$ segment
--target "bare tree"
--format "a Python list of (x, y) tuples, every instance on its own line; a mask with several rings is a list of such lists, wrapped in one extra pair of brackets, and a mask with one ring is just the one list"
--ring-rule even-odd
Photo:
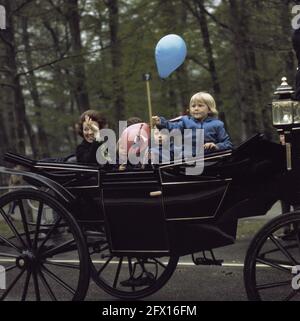
[(122, 54), (121, 41), (119, 33), (119, 0), (106, 0), (105, 3), (108, 9), (109, 13), (109, 26), (110, 34), (111, 54), (112, 74), (113, 96), (113, 103), (115, 119), (124, 119), (125, 115), (125, 99), (123, 78), (122, 73), (123, 59)]
[(213, 47), (211, 42), (209, 29), (208, 27), (207, 14), (208, 12), (205, 7), (205, 0), (195, 0), (191, 1), (187, 0), (183, 0), (183, 2), (197, 20), (201, 31), (202, 37), (203, 46), (206, 54), (206, 58), (208, 67), (207, 69), (211, 77), (214, 94), (217, 105), (220, 111), (220, 118), (224, 119), (224, 115), (222, 111), (221, 88), (215, 61)]
[(17, 6), (16, 0), (5, 0), (5, 5), (7, 16), (7, 29), (0, 31), (0, 37), (5, 53), (5, 62), (4, 67), (6, 70), (6, 76), (5, 78), (7, 82), (6, 86), (13, 90), (6, 94), (10, 96), (8, 99), (13, 109), (13, 112), (9, 111), (9, 120), (10, 134), (13, 140), (16, 139), (15, 143), (12, 141), (10, 147), (19, 152), (25, 154), (25, 136), (26, 110), (22, 89), (18, 75), (17, 66), (17, 59), (16, 55), (17, 49), (15, 38), (15, 28), (13, 18), (13, 11)]
[[(30, 93), (35, 107), (36, 112), (35, 112), (37, 127), (37, 131), (38, 145), (36, 139), (36, 135), (32, 132), (30, 136), (32, 140), (32, 148), (34, 157), (37, 157), (37, 155), (44, 157), (48, 157), (49, 153), (48, 138), (46, 133), (43, 119), (42, 114), (42, 102), (41, 102), (35, 75), (33, 69), (33, 63), (30, 44), (28, 28), (28, 18), (24, 16), (22, 18), (22, 39), (24, 46), (25, 50), (26, 64), (29, 70), (29, 74), (27, 75), (27, 79), (29, 86)], [(27, 125), (30, 127), (30, 124)]]
[(73, 60), (74, 65), (73, 68), (74, 80), (73, 84), (74, 92), (75, 97), (79, 112), (81, 113), (86, 110), (90, 108), (89, 97), (86, 85), (85, 62), (84, 58), (81, 38), (80, 17), (79, 9), (78, 4), (78, 0), (66, 0), (66, 17), (68, 21), (69, 26), (71, 35), (71, 46), (73, 55), (78, 57)]

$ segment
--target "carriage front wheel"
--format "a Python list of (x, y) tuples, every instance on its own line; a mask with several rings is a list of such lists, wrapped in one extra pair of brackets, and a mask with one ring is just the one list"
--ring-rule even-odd
[(109, 294), (120, 299), (130, 300), (134, 300), (149, 296), (156, 292), (164, 286), (170, 278), (175, 270), (179, 259), (179, 257), (175, 255), (167, 257), (129, 256), (114, 256), (110, 251), (104, 228), (95, 238), (91, 243), (88, 236), (90, 258), (91, 260), (91, 277), (97, 285)]
[(89, 259), (86, 242), (81, 230), (72, 216), (53, 196), (41, 191), (28, 189), (11, 192), (3, 195), (0, 199), (0, 300), (21, 301), (30, 300), (83, 300), (87, 291), (89, 283)]
[(275, 218), (266, 224), (254, 237), (247, 251), (244, 268), (244, 281), (248, 299), (258, 301), (262, 300), (275, 301), (296, 301), (300, 300), (300, 212), (294, 212), (285, 214)]

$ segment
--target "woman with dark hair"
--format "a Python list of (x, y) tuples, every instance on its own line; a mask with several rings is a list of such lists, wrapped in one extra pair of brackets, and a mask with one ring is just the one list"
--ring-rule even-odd
[(109, 160), (109, 156), (107, 152), (107, 148), (104, 137), (101, 137), (100, 130), (107, 127), (107, 122), (105, 118), (101, 114), (101, 113), (95, 110), (87, 110), (80, 116), (78, 132), (83, 139), (80, 145), (77, 146), (76, 150), (76, 154), (77, 162), (97, 164), (96, 154), (99, 148), (100, 153), (105, 159)]

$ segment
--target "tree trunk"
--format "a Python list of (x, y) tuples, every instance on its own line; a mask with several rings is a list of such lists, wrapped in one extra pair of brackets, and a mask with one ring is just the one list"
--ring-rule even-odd
[[(251, 65), (249, 61), (249, 53), (247, 49), (249, 45), (247, 37), (248, 20), (244, 11), (244, 7), (240, 6), (236, 0), (229, 0), (230, 10), (230, 22), (233, 33), (233, 48), (235, 63), (236, 80), (235, 81), (236, 87), (234, 90), (237, 103), (241, 116), (241, 139), (242, 141), (253, 134), (257, 129), (255, 109), (255, 105), (253, 98), (255, 95), (253, 88), (253, 82), (250, 76)], [(255, 64), (253, 60), (252, 65)]]
[[(54, 69), (55, 75), (55, 79), (57, 79), (59, 83), (63, 83), (67, 80), (70, 97), (70, 106), (69, 110), (62, 102), (59, 106), (59, 110), (61, 110), (62, 114), (69, 113), (73, 115), (78, 112), (75, 111), (74, 105), (76, 105), (76, 93), (70, 80), (71, 79), (70, 72), (69, 68), (60, 66), (59, 63)], [(57, 34), (49, 21), (44, 20), (44, 26), (49, 32), (52, 39), (56, 56), (59, 58), (63, 56), (63, 53), (60, 46), (59, 38)], [(73, 129), (71, 133), (67, 132), (65, 134), (68, 141), (68, 145), (73, 149), (77, 144), (77, 134), (75, 130), (74, 126), (72, 126)]]
[(73, 85), (74, 89), (75, 97), (79, 112), (81, 113), (90, 108), (89, 98), (87, 89), (86, 85), (85, 62), (84, 58), (82, 54), (81, 30), (80, 25), (80, 18), (78, 4), (78, 0), (67, 0), (67, 11), (68, 9), (67, 17), (69, 25), (71, 36), (71, 46), (73, 55), (78, 57), (74, 60), (74, 66), (73, 70), (74, 76), (74, 81)]
[[(14, 124), (15, 117), (13, 112), (14, 94), (14, 89), (12, 83), (8, 62), (7, 45), (0, 36), (0, 81), (0, 126), (0, 153), (1, 155), (13, 146), (16, 147), (16, 132)], [(12, 126), (7, 123), (12, 121)]]
[(123, 60), (122, 54), (121, 41), (119, 35), (119, 0), (107, 0), (105, 3), (109, 10), (109, 24), (110, 32), (111, 54), (112, 73), (113, 95), (113, 101), (115, 120), (125, 119), (125, 96), (123, 78), (122, 72)]
[(210, 35), (207, 22), (207, 18), (204, 9), (204, 1), (202, 0), (194, 0), (195, 5), (198, 5), (198, 15), (199, 19), (198, 20), (203, 40), (203, 44), (206, 54), (210, 75), (212, 80), (212, 84), (214, 92), (215, 99), (218, 107), (221, 111), (221, 100), (220, 98), (221, 94), (221, 90), (218, 77), (214, 58), (213, 54), (213, 50), (210, 39)]
[(9, 120), (10, 132), (13, 136), (16, 136), (16, 145), (15, 150), (22, 154), (25, 154), (25, 120), (26, 116), (24, 99), (20, 82), (17, 71), (16, 51), (15, 34), (13, 18), (12, 13), (12, 9), (15, 2), (10, 0), (6, 0), (5, 5), (7, 17), (7, 29), (2, 32), (2, 41), (4, 41), (6, 46), (7, 62), (7, 66), (9, 71), (8, 76), (8, 80), (14, 91), (12, 96), (10, 97), (14, 113)]
[[(184, 63), (178, 70), (176, 74), (178, 82), (179, 96), (180, 109), (180, 113), (185, 114), (189, 105), (190, 96), (189, 83), (189, 76), (187, 70), (187, 65)], [(183, 30), (187, 24), (187, 11), (186, 6), (181, 3), (180, 4), (179, 30)]]
[(204, 4), (204, 0), (194, 0), (192, 5), (189, 0), (184, 0), (183, 2), (195, 17), (198, 21), (202, 37), (203, 46), (206, 53), (206, 57), (208, 65), (208, 70), (210, 74), (214, 94), (213, 94), (218, 108), (220, 112), (220, 118), (225, 122), (225, 118), (222, 109), (221, 93), (221, 89), (217, 72), (216, 67), (213, 50), (211, 43), (210, 36)]
[[(23, 33), (22, 37), (25, 50), (25, 55), (26, 59), (27, 69), (30, 70), (29, 75), (27, 78), (29, 85), (29, 89), (36, 111), (35, 113), (37, 125), (37, 131), (38, 145), (36, 140), (36, 136), (32, 131), (31, 136), (31, 145), (34, 157), (40, 156), (41, 157), (49, 157), (49, 153), (48, 138), (44, 128), (44, 122), (42, 116), (42, 104), (39, 95), (35, 76), (33, 71), (33, 64), (30, 45), (28, 29), (28, 21), (27, 17), (22, 17), (22, 29)], [(28, 121), (25, 126), (31, 129), (31, 127)]]
[(290, 5), (291, 1), (289, 0), (282, 0), (280, 7), (279, 5), (280, 15), (280, 23), (282, 31), (282, 36), (283, 34), (282, 40), (286, 42), (286, 50), (283, 54), (283, 62), (285, 62), (285, 70), (288, 81), (291, 85), (295, 81), (296, 67), (294, 61), (294, 53), (292, 47), (292, 43), (291, 36), (292, 34), (290, 25), (288, 22), (292, 20), (291, 10), (290, 9)]

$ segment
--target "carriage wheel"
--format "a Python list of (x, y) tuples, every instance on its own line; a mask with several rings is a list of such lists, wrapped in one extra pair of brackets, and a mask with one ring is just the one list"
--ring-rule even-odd
[[(85, 238), (73, 217), (61, 204), (50, 195), (40, 191), (32, 190), (20, 190), (5, 194), (0, 199), (0, 265), (5, 268), (5, 273), (0, 274), (0, 300), (10, 300), (14, 301), (21, 300), (54, 300), (83, 300), (87, 291), (89, 283), (89, 258)], [(27, 204), (34, 204), (34, 207)]]
[(96, 237), (94, 241), (89, 242), (89, 249), (91, 261), (91, 275), (96, 284), (110, 295), (123, 299), (140, 299), (156, 292), (163, 287), (170, 278), (175, 270), (179, 259), (179, 256), (163, 257), (152, 257), (114, 256), (110, 253), (108, 243), (104, 232), (100, 232), (100, 236)]
[(293, 212), (276, 217), (264, 226), (256, 235), (252, 241), (248, 249), (245, 261), (244, 270), (244, 279), (247, 295), (249, 300), (266, 300), (279, 301), (300, 300), (300, 263), (300, 213)]

